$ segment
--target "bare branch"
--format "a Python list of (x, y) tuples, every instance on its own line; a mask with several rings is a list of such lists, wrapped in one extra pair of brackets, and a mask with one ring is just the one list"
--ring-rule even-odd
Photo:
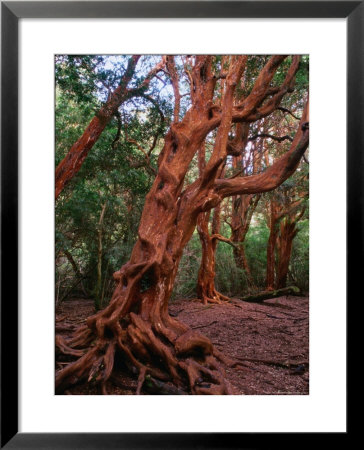
[(253, 136), (248, 138), (248, 141), (252, 141), (257, 139), (260, 138), (267, 138), (281, 142), (285, 140), (290, 140), (292, 143), (293, 139), (291, 136), (287, 135), (281, 137), (272, 135), (265, 133), (260, 133), (262, 134), (257, 134)]
[(280, 158), (270, 167), (263, 173), (246, 177), (239, 177), (232, 179), (219, 179), (215, 181), (214, 189), (217, 194), (223, 198), (230, 195), (247, 194), (266, 192), (274, 189), (284, 182), (296, 169), (302, 156), (308, 147), (309, 141), (308, 116), (308, 101), (307, 103), (298, 130), (288, 152)]
[[(292, 92), (295, 80), (295, 76), (299, 68), (300, 56), (296, 55), (292, 59), (292, 63), (288, 71), (285, 79), (282, 85), (278, 88), (269, 88), (268, 86), (278, 67), (285, 57), (280, 57), (276, 56), (277, 59), (271, 62), (273, 68), (267, 67), (269, 63), (274, 57), (272, 57), (260, 74), (256, 82), (258, 84), (256, 91), (254, 86), (253, 90), (246, 100), (240, 105), (236, 109), (233, 114), (233, 121), (244, 121), (253, 122), (267, 116), (277, 109), (282, 99), (287, 92)], [(274, 94), (264, 105), (263, 102), (268, 96)], [(251, 100), (247, 103), (248, 99), (252, 96)], [(261, 91), (258, 88), (262, 84)]]
[(276, 71), (287, 55), (273, 55), (268, 61), (260, 73), (256, 81), (250, 94), (242, 103), (238, 108), (242, 110), (241, 115), (245, 117), (249, 116), (258, 106), (260, 106), (269, 93), (269, 85)]
[(181, 97), (179, 89), (179, 82), (178, 73), (176, 69), (174, 58), (174, 56), (169, 55), (166, 57), (166, 61), (167, 67), (171, 80), (174, 93), (175, 100), (174, 111), (174, 118), (173, 122), (176, 123), (179, 121), (180, 101)]
[(131, 138), (130, 138), (126, 135), (125, 137), (127, 141), (133, 144), (143, 153), (145, 158), (145, 162), (142, 163), (129, 161), (132, 166), (132, 167), (137, 168), (145, 166), (148, 166), (149, 168), (153, 173), (154, 175), (158, 174), (151, 164), (150, 160), (150, 156), (149, 152), (146, 152), (142, 146), (135, 140)]
[(128, 90), (127, 86), (131, 80), (135, 71), (136, 65), (141, 55), (134, 55), (129, 59), (126, 71), (121, 79), (118, 87), (110, 94), (108, 99), (91, 121), (82, 135), (71, 148), (66, 156), (58, 165), (56, 169), (55, 180), (55, 198), (57, 199), (66, 184), (80, 169), (82, 164), (89, 152), (100, 136), (106, 126), (117, 112), (121, 104), (128, 99), (134, 96), (142, 95), (148, 87), (151, 80), (165, 65), (165, 57), (151, 70), (138, 88)]
[(293, 91), (293, 87), (295, 82), (295, 76), (299, 68), (300, 56), (296, 54), (292, 59), (292, 63), (288, 71), (285, 79), (279, 90), (275, 95), (259, 108), (256, 113), (251, 114), (247, 119), (249, 121), (254, 121), (266, 116), (272, 113), (276, 109), (277, 109), (282, 99), (286, 93)]
[(283, 112), (285, 112), (289, 114), (297, 120), (300, 120), (300, 117), (296, 116), (293, 112), (286, 108), (282, 107), (278, 107), (277, 109)]
[(235, 248), (236, 248), (240, 247), (229, 239), (219, 234), (214, 234), (210, 236), (213, 241), (214, 239), (223, 242), (224, 242), (230, 245)]

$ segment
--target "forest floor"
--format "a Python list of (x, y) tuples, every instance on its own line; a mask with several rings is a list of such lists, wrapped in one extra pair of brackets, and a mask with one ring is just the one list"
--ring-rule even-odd
[[(196, 299), (180, 299), (170, 303), (170, 314), (210, 338), (215, 346), (227, 356), (240, 362), (239, 367), (226, 369), (226, 376), (232, 386), (234, 394), (255, 395), (304, 395), (309, 393), (309, 297), (284, 296), (276, 299), (267, 300), (262, 303), (248, 303), (235, 299), (221, 305), (203, 305)], [(56, 330), (64, 336), (68, 335), (72, 329), (94, 312), (93, 301), (81, 299), (70, 299), (59, 306), (56, 311), (58, 317), (63, 317), (62, 321), (57, 323)], [(135, 378), (121, 373), (114, 385), (110, 380), (106, 389), (112, 395), (127, 395), (135, 393), (137, 382)], [(72, 387), (64, 394), (79, 395), (99, 395), (98, 389), (86, 383)], [(60, 359), (56, 363), (57, 370), (65, 363)]]

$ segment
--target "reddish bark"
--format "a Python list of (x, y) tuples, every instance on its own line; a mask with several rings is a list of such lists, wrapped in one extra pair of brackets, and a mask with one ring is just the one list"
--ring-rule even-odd
[(179, 82), (178, 73), (176, 69), (175, 64), (174, 57), (172, 56), (167, 56), (166, 61), (167, 68), (170, 75), (171, 80), (175, 99), (174, 110), (174, 121), (175, 123), (179, 121), (179, 117), (180, 105), (181, 96), (179, 90)]
[(278, 258), (277, 275), (276, 288), (279, 289), (285, 287), (286, 283), (289, 266), (290, 259), (291, 257), (293, 240), (297, 233), (296, 224), (295, 222), (291, 223), (287, 217), (280, 223), (280, 234), (278, 238), (277, 246), (278, 250)]
[[(231, 230), (231, 240), (234, 245), (233, 252), (236, 266), (240, 268), (245, 272), (249, 285), (254, 285), (249, 265), (245, 253), (245, 247), (244, 243), (250, 224), (254, 212), (261, 196), (259, 195), (241, 195), (232, 197), (232, 202), (231, 223), (229, 223)], [(263, 152), (262, 145), (263, 141), (259, 141), (258, 146), (255, 142), (248, 152), (244, 152), (248, 140), (249, 127), (244, 124), (238, 124), (233, 147), (238, 150), (237, 156), (232, 163), (234, 167), (242, 176), (247, 176), (249, 170), (253, 169), (253, 174), (257, 174), (260, 168)]]
[[(215, 269), (216, 263), (216, 254), (217, 242), (216, 235), (218, 235), (220, 230), (220, 204), (214, 208), (211, 236), (209, 230), (210, 211), (199, 214), (197, 221), (197, 230), (199, 234), (201, 245), (201, 261), (198, 273), (197, 286), (196, 290), (198, 298), (200, 298), (204, 304), (211, 303), (221, 303), (222, 300), (230, 300), (215, 289), (215, 279), (216, 273)], [(205, 148), (203, 145), (199, 151), (198, 158), (199, 170), (201, 176), (206, 166), (205, 159)], [(223, 167), (220, 176), (223, 175), (224, 168)]]
[(89, 124), (81, 137), (75, 143), (61, 162), (57, 165), (55, 176), (55, 198), (57, 199), (64, 187), (75, 175), (80, 169), (89, 152), (97, 141), (108, 123), (117, 112), (121, 104), (134, 96), (141, 95), (145, 91), (154, 75), (163, 67), (166, 61), (163, 60), (151, 71), (140, 86), (136, 89), (128, 89), (128, 85), (135, 71), (136, 65), (141, 55), (133, 55), (129, 60), (127, 68), (119, 85), (110, 96), (106, 103), (102, 107)]
[[(292, 251), (293, 241), (298, 232), (297, 224), (301, 220), (306, 208), (301, 206), (300, 200), (293, 205), (292, 206), (291, 210), (280, 223), (280, 232), (277, 240), (278, 260), (277, 268), (276, 287), (278, 289), (286, 287), (287, 278)], [(300, 205), (302, 210), (297, 209)]]
[(270, 208), (269, 223), (270, 233), (267, 248), (267, 275), (266, 284), (267, 290), (281, 289), (285, 287), (288, 273), (293, 241), (298, 231), (297, 224), (302, 217), (305, 211), (302, 198), (305, 194), (301, 195), (299, 199), (294, 198), (294, 189), (290, 192), (285, 194), (283, 202), (279, 203), (273, 198), (270, 199)]
[(267, 253), (266, 286), (266, 291), (274, 290), (275, 284), (275, 251), (277, 239), (279, 231), (279, 221), (281, 217), (279, 214), (277, 204), (272, 198), (270, 202), (270, 207), (269, 226), (270, 232), (267, 247)]
[(250, 224), (252, 216), (256, 208), (260, 198), (260, 195), (247, 195), (243, 196), (238, 196), (233, 198), (233, 207), (231, 225), (231, 240), (235, 245), (233, 251), (236, 266), (244, 270), (249, 284), (253, 284), (250, 268), (245, 253), (245, 240)]
[[(219, 204), (224, 197), (241, 194), (251, 194), (274, 189), (293, 173), (308, 145), (308, 134), (307, 117), (302, 121), (289, 151), (262, 174), (228, 180), (216, 178), (226, 158), (228, 137), (232, 120), (248, 121), (259, 111), (266, 111), (277, 94), (271, 94), (270, 82), (284, 56), (273, 56), (262, 70), (250, 94), (237, 109), (234, 105), (234, 90), (244, 71), (246, 57), (230, 56), (230, 66), (226, 77), (224, 93), (220, 108), (214, 108), (213, 97), (217, 79), (212, 72), (212, 56), (198, 55), (195, 60), (191, 75), (191, 94), (192, 106), (181, 121), (172, 124), (165, 138), (165, 143), (158, 162), (158, 172), (152, 187), (146, 198), (138, 232), (138, 239), (133, 249), (129, 262), (113, 275), (118, 284), (109, 305), (102, 311), (88, 318), (86, 325), (79, 329), (70, 341), (64, 343), (58, 338), (58, 345), (69, 354), (80, 355), (80, 348), (84, 349), (80, 358), (56, 374), (56, 390), (61, 391), (70, 384), (86, 378), (95, 380), (103, 385), (102, 392), (106, 393), (106, 382), (112, 373), (115, 357), (120, 358), (126, 366), (137, 368), (140, 386), (146, 373), (161, 380), (169, 379), (176, 385), (187, 385), (191, 394), (228, 394), (232, 391), (225, 379), (221, 362), (228, 363), (228, 359), (215, 349), (210, 340), (170, 316), (168, 312), (168, 304), (183, 249), (191, 237), (200, 214), (208, 211)], [(208, 133), (218, 127), (212, 154), (202, 173), (197, 180), (182, 191), (184, 179), (193, 157), (201, 147)], [(293, 71), (298, 58), (294, 58), (289, 74)], [(272, 97), (263, 103), (268, 96)]]
[(203, 213), (199, 215), (197, 223), (197, 228), (200, 238), (202, 251), (201, 258), (201, 262), (198, 274), (197, 287), (197, 296), (201, 299), (204, 304), (211, 303), (220, 303), (223, 301), (227, 301), (230, 299), (216, 290), (215, 283), (216, 272), (215, 268), (216, 264), (216, 253), (217, 241), (223, 238), (219, 235), (220, 225), (220, 204), (214, 208), (211, 236), (209, 232), (209, 224), (210, 212)]

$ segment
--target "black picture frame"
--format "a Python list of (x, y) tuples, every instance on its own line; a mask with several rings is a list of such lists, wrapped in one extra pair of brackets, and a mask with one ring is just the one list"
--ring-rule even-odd
[[(127, 449), (152, 448), (191, 449), (262, 448), (270, 448), (278, 436), (280, 448), (296, 443), (303, 444), (313, 436), (308, 432), (300, 436), (281, 433), (110, 433), (18, 433), (18, 324), (8, 318), (18, 318), (18, 89), (18, 20), (24, 18), (243, 18), (347, 18), (347, 72), (348, 76), (347, 99), (347, 302), (362, 290), (359, 284), (363, 275), (363, 247), (364, 191), (363, 187), (364, 107), (364, 1), (203, 1), (190, 2), (176, 1), (120, 1), (20, 2), (1, 2), (1, 449)], [(348, 437), (349, 427), (347, 433), (338, 433), (335, 440)], [(319, 443), (320, 436), (315, 433), (315, 442)], [(333, 116), (333, 132), (337, 125)], [(328, 438), (323, 434), (326, 443)]]

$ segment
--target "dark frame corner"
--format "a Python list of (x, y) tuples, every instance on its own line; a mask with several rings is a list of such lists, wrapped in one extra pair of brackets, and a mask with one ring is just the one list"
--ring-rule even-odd
[[(115, 17), (134, 18), (230, 18), (234, 17), (255, 18), (347, 18), (348, 35), (347, 54), (348, 87), (347, 92), (347, 291), (347, 300), (361, 290), (359, 285), (364, 272), (363, 256), (364, 194), (363, 184), (364, 114), (364, 0), (358, 1), (198, 1), (191, 2), (175, 1), (164, 2), (156, 1), (97, 1), (89, 2), (75, 1), (1, 2), (1, 234), (1, 432), (1, 448), (16, 449), (55, 449), (78, 448), (90, 449), (107, 448), (113, 449), (168, 448), (180, 449), (191, 448), (244, 448), (271, 447), (272, 434), (212, 433), (180, 434), (160, 433), (142, 433), (138, 434), (120, 433), (49, 434), (45, 433), (18, 433), (18, 325), (8, 321), (8, 317), (18, 317), (17, 297), (18, 281), (18, 33), (18, 22), (20, 18), (105, 18)], [(287, 445), (289, 435), (280, 435), (280, 447)], [(299, 437), (301, 445), (311, 437), (308, 433)], [(334, 440), (347, 435), (343, 433)]]

